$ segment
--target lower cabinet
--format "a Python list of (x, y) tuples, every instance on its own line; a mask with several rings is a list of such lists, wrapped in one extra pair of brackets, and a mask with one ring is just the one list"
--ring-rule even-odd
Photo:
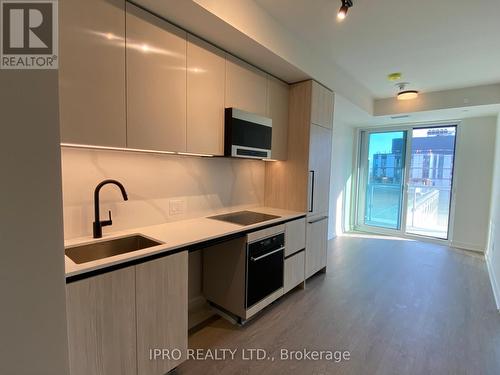
[[(185, 358), (187, 346), (188, 286), (188, 253), (185, 251), (180, 253), (67, 284), (66, 290), (70, 369), (71, 375), (162, 375), (179, 365)], [(183, 356), (176, 360), (164, 358), (150, 360), (151, 352), (155, 349), (178, 350)]]
[(285, 225), (285, 257), (304, 249), (306, 244), (305, 242), (306, 230), (306, 221), (305, 217), (300, 219), (288, 222)]
[(308, 278), (327, 266), (327, 243), (328, 221), (328, 216), (323, 216), (318, 218), (309, 218), (307, 223), (306, 238), (306, 278)]
[[(163, 375), (177, 366), (186, 359), (188, 323), (188, 251), (140, 264), (136, 266), (136, 294), (137, 316), (137, 361), (138, 375)], [(168, 358), (150, 360), (150, 349), (166, 349), (171, 353), (182, 352), (182, 357), (177, 359), (177, 354), (172, 355)]]
[(300, 252), (286, 258), (284, 268), (284, 293), (286, 293), (294, 288), (305, 280), (305, 251), (300, 251)]
[(134, 266), (74, 282), (66, 286), (67, 315), (70, 371), (70, 375), (131, 375), (136, 374), (136, 336), (135, 313), (135, 268)]

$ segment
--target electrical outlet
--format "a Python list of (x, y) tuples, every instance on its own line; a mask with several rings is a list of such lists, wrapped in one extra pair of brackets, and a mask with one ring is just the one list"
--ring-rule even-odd
[(169, 215), (173, 216), (176, 215), (180, 215), (185, 213), (185, 201), (181, 199), (174, 199), (169, 201)]

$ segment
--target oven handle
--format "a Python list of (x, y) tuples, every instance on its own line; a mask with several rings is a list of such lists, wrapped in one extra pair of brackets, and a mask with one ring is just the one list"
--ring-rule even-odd
[(286, 248), (284, 247), (279, 247), (281, 248), (272, 251), (261, 256), (255, 258), (253, 257), (250, 258), (251, 261), (258, 261), (271, 255), (280, 251), (282, 251)]

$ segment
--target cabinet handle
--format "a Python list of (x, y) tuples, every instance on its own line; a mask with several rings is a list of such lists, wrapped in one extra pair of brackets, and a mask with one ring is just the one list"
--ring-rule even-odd
[(320, 217), (316, 219), (309, 221), (308, 222), (309, 224), (313, 224), (324, 220), (329, 218), (327, 217), (329, 216), (323, 216), (321, 217)]
[(312, 170), (309, 171), (311, 180), (311, 186), (309, 203), (309, 207), (308, 211), (311, 212), (315, 211), (314, 210), (314, 195), (315, 177), (315, 171), (313, 170)]

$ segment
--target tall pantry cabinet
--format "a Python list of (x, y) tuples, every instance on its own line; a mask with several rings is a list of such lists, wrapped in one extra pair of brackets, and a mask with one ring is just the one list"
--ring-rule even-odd
[(266, 177), (265, 200), (266, 205), (280, 208), (307, 212), (306, 233), (306, 261), (305, 270), (306, 278), (326, 268), (330, 173), (332, 138), (334, 93), (327, 88), (314, 81), (306, 81), (295, 84), (290, 87), (289, 107), (288, 156), (287, 161), (266, 164)]

